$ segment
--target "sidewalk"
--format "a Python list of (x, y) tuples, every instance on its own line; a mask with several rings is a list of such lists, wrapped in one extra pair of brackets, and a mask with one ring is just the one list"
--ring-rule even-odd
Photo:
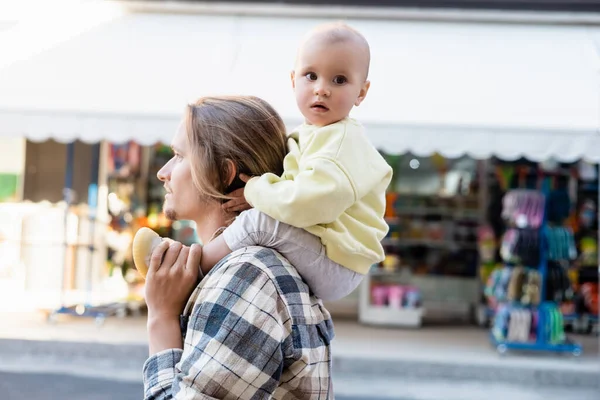
[[(505, 383), (514, 385), (600, 388), (600, 369), (598, 337), (591, 335), (569, 335), (584, 346), (584, 354), (577, 358), (567, 355), (545, 354), (510, 354), (499, 356), (489, 343), (487, 330), (475, 327), (427, 326), (417, 330), (364, 327), (353, 321), (334, 319), (336, 334), (333, 344), (334, 360), (334, 373), (339, 375), (369, 377), (376, 379), (416, 378)], [(53, 324), (48, 323), (42, 314), (24, 313), (0, 313), (0, 364), (21, 361), (28, 360), (40, 367), (45, 363), (57, 359), (69, 360), (83, 366), (92, 364), (92, 372), (100, 373), (102, 366), (115, 365), (139, 376), (141, 366), (147, 355), (146, 317), (108, 318), (100, 328), (90, 319), (62, 316)]]

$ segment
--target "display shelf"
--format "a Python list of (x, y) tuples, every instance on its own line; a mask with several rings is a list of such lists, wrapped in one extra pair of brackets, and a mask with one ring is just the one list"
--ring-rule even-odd
[(564, 321), (568, 321), (579, 320), (584, 319), (590, 322), (595, 322), (596, 324), (599, 320), (599, 318), (597, 315), (589, 314), (565, 314), (567, 315), (563, 315), (563, 317)]
[(570, 326), (573, 332), (580, 333), (595, 333), (596, 335), (600, 334), (599, 323), (599, 319), (598, 315), (590, 314), (584, 313), (586, 314), (567, 314), (563, 315), (564, 326)]
[(578, 344), (567, 340), (561, 343), (549, 343), (544, 341), (526, 342), (511, 342), (497, 339), (491, 332), (490, 334), (490, 340), (500, 354), (504, 354), (509, 350), (534, 351), (549, 351), (563, 353), (570, 353), (575, 356), (580, 356), (582, 353), (582, 347)]
[[(542, 185), (543, 190), (539, 191), (543, 196), (541, 202), (541, 210), (536, 212), (533, 206), (528, 209), (529, 213), (539, 212), (540, 218), (540, 225), (533, 228), (537, 230), (539, 237), (539, 242), (537, 251), (539, 254), (536, 269), (540, 277), (539, 297), (542, 301), (536, 306), (527, 305), (520, 306), (518, 302), (502, 302), (513, 310), (521, 308), (530, 308), (537, 312), (537, 320), (535, 328), (535, 339), (531, 341), (526, 341), (503, 339), (498, 338), (494, 333), (499, 328), (493, 327), (490, 336), (490, 341), (500, 354), (510, 350), (533, 351), (546, 351), (560, 353), (570, 353), (576, 356), (582, 355), (582, 346), (571, 341), (563, 334), (556, 334), (556, 324), (559, 323), (562, 331), (564, 324), (564, 319), (555, 301), (544, 301), (548, 287), (547, 277), (549, 273), (548, 256), (551, 244), (548, 237), (547, 228), (549, 224), (548, 215), (548, 203), (549, 189), (548, 185)], [(527, 215), (523, 213), (519, 214), (513, 214), (513, 218), (522, 218), (529, 223)], [(552, 316), (555, 311), (560, 315), (562, 321), (558, 322)], [(499, 319), (499, 313), (494, 317)], [(511, 319), (514, 316), (511, 311)], [(510, 337), (510, 333), (505, 336)], [(556, 338), (560, 336), (560, 341)]]
[[(442, 275), (422, 275), (412, 273), (410, 267), (403, 266), (395, 270), (386, 270), (382, 268), (373, 268), (364, 280), (368, 286), (374, 282), (385, 282), (413, 286), (419, 288), (421, 295), (423, 308), (427, 310), (427, 317), (432, 320), (454, 320), (469, 321), (474, 318), (474, 306), (477, 302), (479, 291), (479, 283), (476, 278)], [(368, 295), (360, 300), (364, 306), (369, 306), (369, 299)]]
[(476, 243), (447, 240), (416, 239), (394, 238), (385, 238), (381, 241), (383, 246), (411, 247), (420, 246), (446, 248), (474, 249), (478, 248), (477, 247)]
[(400, 220), (400, 217), (436, 216), (449, 217), (459, 219), (480, 220), (480, 215), (478, 210), (466, 209), (445, 208), (423, 207), (410, 207), (408, 208), (403, 208), (395, 211), (396, 217), (387, 217), (386, 220), (389, 223), (394, 223)]
[(408, 327), (419, 328), (422, 324), (422, 319), (426, 309), (422, 306), (418, 307), (391, 307), (387, 305), (373, 305), (371, 302), (371, 275), (368, 274), (359, 287), (359, 322), (369, 325)]
[(425, 312), (425, 308), (395, 308), (384, 306), (366, 306), (359, 315), (359, 319), (361, 323), (371, 325), (388, 326), (411, 327), (417, 328), (422, 326), (422, 319)]

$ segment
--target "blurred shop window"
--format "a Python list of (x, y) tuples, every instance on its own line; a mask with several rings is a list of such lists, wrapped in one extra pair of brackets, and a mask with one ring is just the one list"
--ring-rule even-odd
[(384, 155), (394, 169), (394, 181), (391, 186), (391, 190), (395, 192), (426, 196), (441, 196), (446, 197), (472, 195), (476, 189), (477, 181), (477, 164), (475, 160), (465, 157), (454, 159), (445, 158), (441, 155), (435, 154), (429, 157), (421, 157), (408, 153), (400, 156), (394, 156)]
[[(27, 141), (26, 146), (25, 159), (24, 199), (34, 202), (47, 201), (54, 203), (63, 200), (63, 190), (65, 183), (67, 148), (66, 144), (49, 140), (39, 143)], [(88, 186), (90, 182), (92, 167), (91, 163), (93, 146), (82, 142), (78, 141), (75, 144), (74, 154), (73, 187), (75, 198), (74, 203), (88, 203)]]

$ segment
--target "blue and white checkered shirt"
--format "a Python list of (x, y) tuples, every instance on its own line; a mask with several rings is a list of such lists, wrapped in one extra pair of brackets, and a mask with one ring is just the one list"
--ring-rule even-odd
[(186, 307), (189, 317), (183, 349), (172, 349), (163, 351), (150, 357), (143, 367), (145, 399), (318, 399), (322, 400), (333, 399), (331, 380), (331, 352), (330, 343), (334, 335), (330, 314), (316, 297), (309, 295), (309, 289), (292, 266), (274, 250), (258, 247), (249, 247), (235, 252), (215, 266), (194, 291)]

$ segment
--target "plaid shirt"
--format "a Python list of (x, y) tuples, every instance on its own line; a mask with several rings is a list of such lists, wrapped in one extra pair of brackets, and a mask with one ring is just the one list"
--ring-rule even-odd
[(249, 247), (235, 252), (215, 266), (194, 291), (186, 307), (185, 315), (191, 311), (184, 340), (184, 349), (170, 349), (151, 356), (143, 366), (145, 399), (317, 399), (322, 400), (333, 399), (331, 388), (331, 354), (330, 341), (334, 338), (331, 316), (319, 300), (309, 294), (309, 289), (292, 266), (274, 250), (258, 247)]

